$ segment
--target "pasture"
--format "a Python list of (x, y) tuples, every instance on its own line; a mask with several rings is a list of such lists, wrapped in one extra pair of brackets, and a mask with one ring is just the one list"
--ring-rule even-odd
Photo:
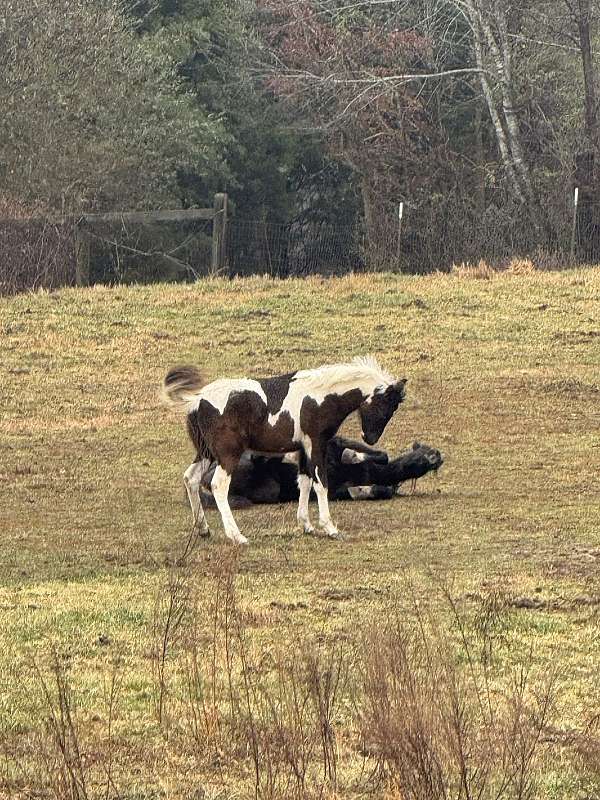
[[(433, 641), (437, 667), (461, 700), (472, 765), (456, 773), (453, 753), (429, 731), (452, 797), (475, 797), (479, 764), (503, 760), (483, 746), (490, 729), (506, 731), (515, 696), (523, 700), (511, 741), (523, 742), (522, 787), (513, 775), (502, 797), (591, 798), (600, 794), (599, 578), (600, 574), (600, 270), (580, 269), (561, 273), (500, 274), (484, 280), (468, 274), (411, 277), (382, 274), (279, 282), (261, 278), (171, 286), (74, 289), (0, 299), (1, 368), (0, 463), (0, 795), (9, 797), (237, 798), (264, 797), (444, 797), (431, 789), (406, 793), (401, 755), (386, 752), (385, 731), (398, 731), (407, 715), (367, 679), (386, 663)], [(408, 377), (407, 397), (379, 443), (395, 456), (417, 439), (441, 449), (446, 459), (439, 476), (420, 480), (416, 494), (380, 503), (332, 504), (332, 517), (348, 538), (342, 543), (300, 533), (293, 506), (260, 507), (234, 513), (251, 546), (239, 552), (225, 541), (217, 511), (208, 511), (213, 535), (179, 564), (191, 526), (181, 478), (192, 454), (183, 419), (159, 404), (159, 385), (168, 367), (179, 362), (201, 365), (213, 376), (270, 375), (373, 352), (395, 375)], [(429, 686), (422, 663), (411, 668), (422, 682), (410, 720), (426, 728), (418, 708), (447, 685)], [(494, 798), (502, 780), (494, 770), (483, 796)], [(393, 708), (383, 727), (372, 709)], [(447, 713), (438, 709), (428, 716), (431, 729)], [(391, 623), (404, 631), (391, 647)], [(343, 430), (357, 435), (353, 419)]]

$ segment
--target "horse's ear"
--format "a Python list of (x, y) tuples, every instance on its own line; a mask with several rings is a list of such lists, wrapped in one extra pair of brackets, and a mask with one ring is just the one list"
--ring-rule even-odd
[(404, 388), (406, 384), (408, 379), (407, 378), (403, 378), (399, 380), (394, 384), (394, 385), (400, 390)]

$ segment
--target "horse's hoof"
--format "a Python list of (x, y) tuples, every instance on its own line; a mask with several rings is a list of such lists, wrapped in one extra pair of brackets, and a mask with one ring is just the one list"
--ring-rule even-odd
[(198, 537), (203, 539), (207, 539), (211, 537), (212, 533), (210, 529), (208, 528), (204, 530), (198, 532)]
[(345, 541), (346, 537), (341, 533), (338, 531), (334, 531), (336, 532), (332, 532), (328, 533), (328, 538), (339, 541)]
[(240, 546), (246, 546), (250, 543), (247, 538), (240, 534), (235, 536), (228, 536), (232, 544)]
[(304, 534), (309, 535), (313, 535), (315, 532), (315, 528), (312, 526), (303, 525), (303, 530)]

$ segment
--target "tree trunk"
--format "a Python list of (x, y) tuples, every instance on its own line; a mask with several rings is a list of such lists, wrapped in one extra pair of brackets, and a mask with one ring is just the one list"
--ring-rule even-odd
[(583, 67), (585, 97), (584, 101), (585, 107), (585, 123), (586, 135), (595, 150), (598, 146), (598, 113), (596, 85), (596, 78), (593, 60), (590, 25), (590, 0), (578, 0), (579, 12), (577, 20)]
[(363, 202), (365, 226), (367, 239), (366, 258), (370, 267), (377, 269), (381, 268), (389, 255), (383, 241), (383, 233), (380, 214), (381, 209), (377, 208), (376, 200), (374, 191), (368, 179), (364, 174), (361, 180), (361, 191)]
[[(553, 240), (553, 232), (533, 185), (530, 168), (523, 147), (515, 100), (515, 90), (512, 66), (512, 54), (505, 10), (501, 2), (495, 2), (489, 7), (480, 0), (460, 0), (459, 6), (464, 8), (472, 30), (474, 47), (478, 67), (482, 70), (480, 78), (499, 148), (513, 194), (520, 203), (526, 203), (535, 226), (544, 232), (546, 239)], [(500, 108), (498, 108), (489, 79), (489, 70), (493, 71), (500, 97)]]
[(497, 26), (500, 43), (500, 50), (496, 51), (497, 55), (503, 110), (508, 132), (511, 151), (513, 155), (513, 163), (521, 181), (524, 191), (530, 199), (534, 200), (534, 192), (529, 167), (525, 159), (517, 115), (515, 108), (515, 94), (512, 69), (512, 59), (508, 36), (508, 29), (504, 9), (498, 7), (496, 11)]
[(475, 140), (475, 161), (477, 166), (476, 183), (476, 198), (478, 211), (481, 217), (485, 210), (486, 193), (485, 188), (485, 178), (484, 167), (485, 163), (483, 133), (483, 107), (478, 102), (475, 112), (474, 128)]
[(482, 33), (475, 14), (471, 19), (474, 49), (477, 65), (481, 72), (479, 73), (482, 90), (495, 133), (499, 151), (505, 169), (513, 192), (521, 203), (525, 201), (514, 167), (507, 137), (500, 118), (485, 68), (483, 53)]
[(590, 0), (577, 0), (576, 6), (568, 5), (574, 15), (578, 30), (584, 81), (584, 119), (585, 133), (589, 149), (576, 154), (575, 184), (579, 189), (579, 201), (577, 221), (577, 249), (579, 256), (590, 262), (600, 259), (600, 225), (597, 221), (597, 205), (598, 187), (597, 170), (598, 152), (600, 145), (600, 129), (598, 115), (596, 78), (592, 48)]
[[(486, 18), (479, 8), (474, 9), (475, 22), (480, 28), (491, 54), (495, 69), (502, 100), (502, 111), (507, 133), (506, 138), (510, 152), (510, 159), (512, 167), (520, 184), (521, 192), (527, 199), (532, 200), (534, 195), (529, 169), (524, 156), (517, 115), (515, 109), (512, 64), (505, 13), (501, 7), (496, 6), (493, 19)], [(497, 41), (492, 26), (494, 22), (496, 31)]]

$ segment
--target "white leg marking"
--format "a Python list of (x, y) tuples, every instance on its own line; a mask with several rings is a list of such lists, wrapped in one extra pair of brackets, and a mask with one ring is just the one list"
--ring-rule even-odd
[(360, 453), (356, 451), (349, 448), (345, 448), (342, 453), (341, 458), (341, 464), (358, 464), (364, 462), (368, 456), (364, 453)]
[(316, 475), (316, 480), (314, 486), (317, 496), (319, 511), (319, 524), (329, 536), (335, 537), (339, 537), (339, 533), (336, 527), (332, 521), (330, 515), (328, 503), (327, 490), (320, 481), (318, 466), (315, 471)]
[(354, 500), (368, 499), (372, 496), (373, 492), (372, 486), (356, 486), (354, 487), (348, 487), (348, 491), (351, 498)]
[(298, 485), (300, 493), (297, 515), (298, 522), (302, 524), (305, 533), (313, 533), (315, 528), (310, 524), (309, 510), (309, 502), (310, 492), (312, 485), (312, 481), (310, 477), (306, 475), (300, 474), (298, 477)]
[(203, 476), (210, 466), (210, 461), (207, 459), (203, 459), (190, 465), (184, 474), (184, 480), (193, 516), (194, 530), (201, 533), (208, 533), (208, 525), (200, 498), (199, 491)]
[(304, 436), (302, 440), (302, 444), (305, 452), (308, 459), (310, 459), (312, 455), (312, 442), (309, 436)]
[(237, 544), (247, 544), (248, 540), (241, 534), (231, 511), (228, 501), (228, 493), (231, 480), (231, 476), (220, 466), (217, 466), (216, 470), (211, 482), (211, 486), (214, 498), (222, 518), (226, 536)]

